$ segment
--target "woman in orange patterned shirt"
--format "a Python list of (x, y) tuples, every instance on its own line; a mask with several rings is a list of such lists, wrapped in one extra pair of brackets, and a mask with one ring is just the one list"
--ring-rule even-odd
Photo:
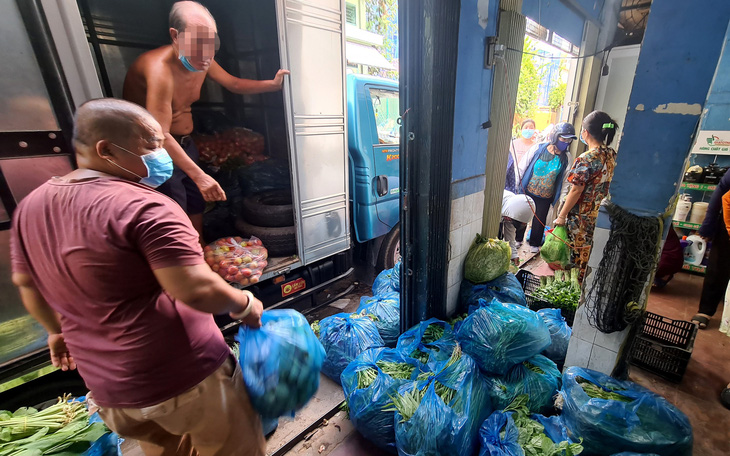
[(584, 118), (580, 138), (581, 142), (588, 145), (589, 150), (578, 157), (568, 175), (567, 180), (571, 185), (559, 215), (553, 225), (566, 225), (571, 246), (571, 260), (572, 266), (580, 269), (580, 281), (583, 279), (591, 249), (596, 220), (601, 202), (608, 194), (616, 163), (616, 151), (609, 147), (615, 137), (618, 125), (606, 112), (594, 111)]

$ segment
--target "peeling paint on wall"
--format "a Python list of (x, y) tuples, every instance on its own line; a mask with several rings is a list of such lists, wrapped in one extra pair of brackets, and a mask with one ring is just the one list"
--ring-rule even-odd
[(662, 104), (653, 109), (654, 112), (661, 114), (670, 114), (693, 115), (700, 115), (702, 111), (702, 106), (698, 103), (691, 104), (685, 103), (669, 103), (667, 104)]
[(635, 109), (637, 111), (644, 111), (645, 109), (645, 108), (644, 104), (638, 104)]
[(489, 0), (478, 0), (477, 5), (479, 24), (485, 30), (488, 23), (489, 4)]

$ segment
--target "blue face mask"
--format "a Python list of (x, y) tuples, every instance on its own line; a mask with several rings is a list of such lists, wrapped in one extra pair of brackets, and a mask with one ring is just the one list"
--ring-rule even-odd
[(581, 143), (585, 144), (583, 145), (588, 145), (588, 144), (584, 138), (583, 139), (582, 131), (581, 134), (579, 138), (580, 138)]
[(569, 143), (559, 140), (558, 140), (556, 145), (558, 149), (562, 152), (564, 152), (569, 147)]
[(529, 139), (533, 137), (535, 133), (535, 129), (523, 129), (521, 132), (521, 133), (524, 139)]
[(198, 72), (203, 71), (195, 68), (184, 55), (180, 54), (179, 59), (183, 65), (188, 71), (194, 72)]
[(139, 178), (139, 183), (143, 184), (152, 188), (157, 188), (171, 177), (173, 173), (173, 162), (167, 151), (163, 148), (159, 148), (151, 153), (140, 156), (122, 147), (112, 143), (116, 147), (140, 158), (147, 169), (147, 176), (143, 177), (119, 165), (108, 159), (109, 162), (118, 167)]

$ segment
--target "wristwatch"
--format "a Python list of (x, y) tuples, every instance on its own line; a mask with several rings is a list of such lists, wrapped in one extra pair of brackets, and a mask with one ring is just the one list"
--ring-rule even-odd
[(247, 307), (240, 313), (231, 315), (233, 318), (238, 319), (243, 319), (251, 312), (252, 308), (252, 302), (255, 298), (253, 294), (250, 291), (246, 290), (241, 290), (244, 295), (248, 297)]

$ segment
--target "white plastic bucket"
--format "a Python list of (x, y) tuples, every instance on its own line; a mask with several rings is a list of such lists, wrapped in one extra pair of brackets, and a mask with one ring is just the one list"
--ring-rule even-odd
[(704, 220), (707, 212), (708, 206), (708, 202), (696, 202), (692, 205), (692, 209), (690, 219), (690, 223), (701, 224)]

